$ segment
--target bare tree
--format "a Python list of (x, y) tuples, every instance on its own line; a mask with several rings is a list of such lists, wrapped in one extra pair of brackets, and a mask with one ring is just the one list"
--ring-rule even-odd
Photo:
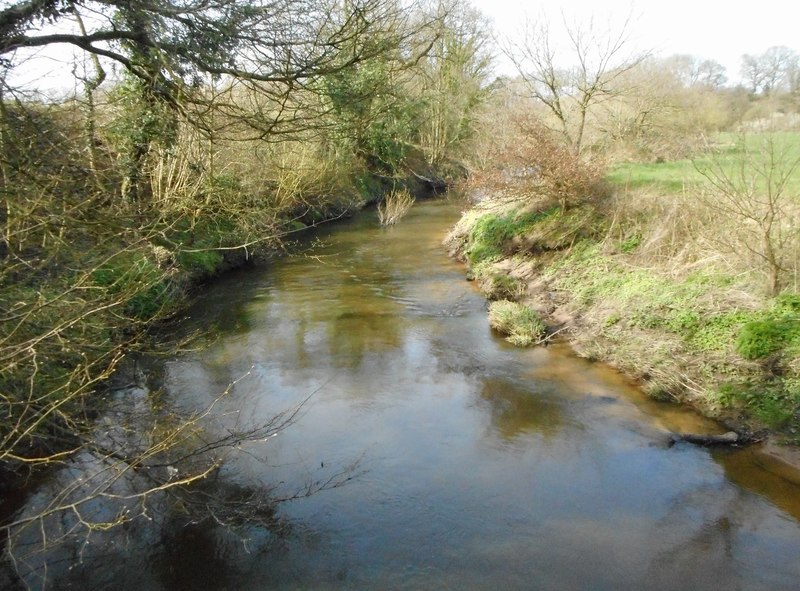
[(718, 241), (723, 248), (737, 253), (748, 252), (766, 275), (766, 291), (771, 295), (777, 295), (786, 284), (785, 276), (790, 271), (795, 258), (798, 241), (796, 222), (798, 218), (797, 195), (793, 193), (790, 182), (800, 167), (800, 157), (792, 147), (775, 136), (769, 136), (762, 142), (748, 141), (748, 137), (742, 137), (737, 144), (738, 153), (733, 159), (718, 152), (712, 152), (708, 165), (696, 163), (695, 167), (708, 183), (702, 198), (709, 207), (720, 214), (714, 224), (726, 224), (726, 232), (712, 232), (708, 234), (722, 236)]
[(530, 93), (555, 118), (555, 126), (575, 153), (581, 155), (585, 147), (585, 135), (590, 116), (596, 106), (618, 95), (620, 90), (617, 84), (626, 72), (638, 65), (647, 55), (641, 53), (631, 54), (628, 49), (630, 18), (618, 30), (600, 29), (592, 19), (586, 25), (567, 22), (565, 18), (561, 20), (568, 42), (568, 63), (561, 64), (558, 59), (565, 57), (557, 53), (554, 37), (546, 19), (534, 24), (528, 24), (522, 40), (508, 45), (504, 51), (515, 64)]
[(783, 89), (790, 90), (796, 85), (798, 57), (797, 53), (785, 46), (772, 46), (762, 54), (756, 55), (746, 54), (742, 56), (741, 74), (752, 94), (762, 93), (767, 94)]
[(666, 63), (670, 66), (681, 83), (688, 88), (704, 88), (714, 90), (721, 88), (727, 82), (726, 70), (724, 66), (715, 60), (705, 59), (692, 55), (676, 55), (667, 59)]

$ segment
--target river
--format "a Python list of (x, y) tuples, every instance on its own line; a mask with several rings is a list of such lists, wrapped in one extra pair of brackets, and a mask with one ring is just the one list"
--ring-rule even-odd
[(132, 557), (124, 568), (145, 576), (136, 588), (224, 590), (374, 589), (775, 590), (800, 588), (800, 488), (769, 468), (757, 451), (710, 450), (686, 444), (666, 445), (668, 431), (720, 432), (719, 427), (684, 408), (651, 401), (612, 369), (574, 357), (564, 344), (532, 349), (516, 349), (489, 330), (484, 299), (464, 277), (464, 267), (448, 258), (440, 243), (464, 204), (444, 200), (419, 203), (397, 227), (381, 228), (372, 212), (318, 231), (318, 246), (260, 269), (231, 273), (212, 285), (192, 309), (185, 325), (211, 335), (206, 346), (167, 362), (165, 380), (168, 399), (182, 407), (203, 407), (236, 382), (219, 404), (223, 425), (245, 427), (306, 401), (292, 425), (267, 442), (247, 444), (227, 461), (222, 476), (250, 487), (275, 486), (275, 496), (289, 496), (343, 472), (353, 478), (341, 486), (279, 505), (279, 533), (250, 528), (238, 539), (213, 526), (213, 520), (179, 530), (147, 557)]

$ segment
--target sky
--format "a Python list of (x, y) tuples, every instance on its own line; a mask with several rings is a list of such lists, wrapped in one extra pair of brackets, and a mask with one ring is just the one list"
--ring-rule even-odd
[[(492, 20), (499, 38), (518, 35), (525, 21), (545, 15), (551, 23), (551, 30), (555, 31), (565, 18), (570, 22), (594, 19), (596, 23), (609, 23), (608, 28), (618, 31), (625, 19), (630, 17), (630, 51), (651, 51), (664, 57), (675, 54), (688, 54), (717, 61), (726, 67), (729, 83), (738, 83), (742, 54), (760, 54), (771, 46), (784, 45), (800, 53), (800, 0), (709, 1), (705, 0), (563, 0), (559, 1), (525, 0), (467, 0)], [(26, 82), (32, 81), (42, 89), (53, 88), (54, 95), (63, 93), (66, 79), (71, 87), (76, 83), (70, 74), (73, 66), (68, 63), (73, 52), (64, 45), (53, 51), (43, 50), (44, 59), (37, 60), (17, 75)], [(498, 74), (512, 75), (517, 73), (510, 61), (501, 56), (498, 60)]]
[[(664, 57), (675, 54), (689, 54), (706, 59), (712, 59), (724, 65), (731, 81), (738, 80), (742, 54), (760, 54), (771, 46), (784, 45), (800, 53), (800, 3), (796, 0), (717, 1), (697, 0), (660, 0), (656, 1), (606, 0), (564, 0), (560, 2), (531, 0), (471, 0), (473, 6), (492, 19), (500, 36), (517, 35), (524, 21), (542, 14), (549, 18), (552, 30), (562, 23), (562, 10), (570, 23), (576, 17), (580, 20), (593, 16), (595, 20), (620, 25), (630, 15), (631, 48), (644, 51), (650, 50)], [(509, 64), (500, 63), (502, 73), (511, 73)]]

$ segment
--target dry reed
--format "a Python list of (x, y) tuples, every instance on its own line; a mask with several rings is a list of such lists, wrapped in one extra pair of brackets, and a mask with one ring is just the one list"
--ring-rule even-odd
[(401, 218), (404, 217), (411, 208), (414, 202), (414, 198), (407, 189), (393, 190), (385, 196), (383, 200), (378, 206), (378, 216), (381, 225), (392, 225), (398, 223)]

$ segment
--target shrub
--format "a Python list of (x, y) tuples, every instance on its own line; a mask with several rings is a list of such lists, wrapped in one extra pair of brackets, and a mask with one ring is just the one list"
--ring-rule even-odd
[(780, 323), (772, 319), (752, 321), (744, 325), (740, 331), (736, 343), (736, 350), (743, 357), (751, 360), (763, 358), (775, 352), (780, 349), (785, 339), (784, 330)]
[(520, 180), (529, 182), (538, 192), (558, 201), (562, 211), (580, 203), (606, 198), (610, 195), (610, 188), (604, 180), (604, 170), (595, 163), (584, 160), (558, 135), (537, 119), (519, 121), (520, 137), (514, 156), (518, 163), (527, 172)]

